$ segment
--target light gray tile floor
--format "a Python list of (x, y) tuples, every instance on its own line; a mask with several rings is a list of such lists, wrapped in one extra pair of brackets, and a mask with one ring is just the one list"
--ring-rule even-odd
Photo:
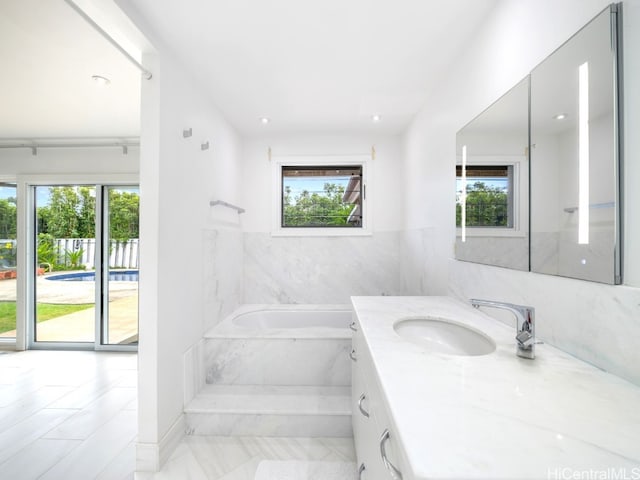
[(137, 433), (136, 395), (137, 355), (132, 353), (28, 351), (4, 353), (0, 356), (0, 479), (22, 480), (39, 479), (89, 480), (94, 478), (116, 480), (133, 479), (135, 466), (135, 440)]
[(127, 353), (45, 351), (0, 353), (0, 479), (15, 480), (91, 480), (253, 480), (262, 460), (325, 462), (355, 462), (354, 444), (352, 438), (286, 438), (186, 436), (159, 473), (135, 473), (135, 444), (137, 432), (137, 354)]

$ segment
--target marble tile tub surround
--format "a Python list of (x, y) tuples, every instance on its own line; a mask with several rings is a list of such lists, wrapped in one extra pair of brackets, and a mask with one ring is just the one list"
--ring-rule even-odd
[(204, 277), (204, 314), (205, 330), (218, 323), (240, 305), (242, 299), (243, 249), (243, 234), (239, 228), (219, 228), (204, 230), (204, 255), (203, 259)]
[[(553, 276), (530, 273), (452, 260), (450, 264), (449, 294), (466, 302), (470, 298), (483, 298), (533, 306), (536, 310), (536, 333), (538, 338), (600, 368), (640, 385), (640, 288), (624, 286), (613, 286)], [(484, 311), (490, 315), (497, 313), (488, 309)]]
[[(625, 471), (629, 476), (640, 464), (640, 388), (616, 376), (606, 373), (547, 344), (537, 345), (536, 360), (521, 359), (515, 355), (514, 330), (464, 303), (449, 297), (353, 297), (353, 306), (373, 362), (391, 420), (391, 428), (410, 462), (413, 478), (511, 478), (528, 479), (553, 478), (553, 472)], [(429, 352), (422, 346), (402, 339), (393, 331), (393, 323), (402, 318), (426, 315), (453, 320), (473, 326), (493, 338), (497, 345), (495, 353), (474, 357), (445, 355)]]
[(348, 355), (350, 348), (350, 340), (331, 339), (259, 338), (245, 339), (207, 339), (205, 345), (206, 383), (214, 384), (251, 385), (263, 384), (272, 385), (332, 385), (343, 386), (350, 385), (351, 373)]
[(401, 232), (375, 232), (370, 236), (344, 237), (277, 237), (268, 233), (246, 232), (244, 236), (244, 303), (317, 304), (349, 303), (350, 295), (380, 295), (401, 294), (399, 251)]
[(351, 381), (351, 370), (348, 355), (351, 344), (351, 330), (344, 328), (311, 327), (307, 328), (256, 328), (234, 325), (234, 319), (243, 314), (264, 310), (271, 312), (288, 311), (312, 312), (323, 311), (334, 312), (348, 311), (348, 305), (337, 305), (243, 305), (237, 309), (205, 334), (203, 349), (206, 383), (212, 384), (267, 385), (325, 385), (348, 386)]

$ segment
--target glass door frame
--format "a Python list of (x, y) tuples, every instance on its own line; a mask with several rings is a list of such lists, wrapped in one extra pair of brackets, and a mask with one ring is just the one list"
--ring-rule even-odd
[[(123, 174), (121, 175), (79, 175), (59, 177), (54, 175), (40, 176), (25, 176), (19, 180), (18, 202), (23, 204), (21, 210), (19, 204), (18, 246), (23, 245), (22, 252), (18, 252), (20, 259), (18, 267), (18, 278), (22, 277), (18, 291), (18, 315), (24, 328), (24, 348), (36, 350), (79, 350), (102, 351), (137, 351), (139, 345), (111, 345), (102, 343), (104, 337), (103, 332), (107, 327), (104, 304), (108, 301), (107, 278), (104, 273), (108, 271), (108, 239), (103, 234), (108, 225), (108, 214), (103, 207), (103, 193), (109, 187), (124, 187), (139, 186), (138, 175)], [(95, 325), (93, 342), (36, 341), (35, 329), (36, 311), (35, 285), (36, 281), (36, 215), (35, 186), (81, 186), (96, 187), (96, 210), (95, 231), (96, 239), (95, 260), (96, 270), (95, 307)], [(16, 346), (19, 350), (21, 342), (17, 341)]]

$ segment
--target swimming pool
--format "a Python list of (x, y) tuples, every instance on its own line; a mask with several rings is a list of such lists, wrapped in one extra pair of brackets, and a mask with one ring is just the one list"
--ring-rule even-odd
[[(94, 270), (89, 272), (80, 272), (70, 273), (51, 275), (46, 277), (46, 280), (59, 281), (76, 281), (95, 282), (95, 274)], [(138, 270), (118, 270), (118, 271), (109, 271), (109, 281), (120, 281), (137, 282), (139, 277)]]

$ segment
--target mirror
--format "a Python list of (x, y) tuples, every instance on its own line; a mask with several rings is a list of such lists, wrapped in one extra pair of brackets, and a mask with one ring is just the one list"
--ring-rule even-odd
[(457, 133), (456, 198), (456, 259), (522, 270), (613, 284), (622, 284), (621, 238), (620, 111), (620, 50), (617, 43), (621, 36), (618, 14), (621, 4), (612, 4), (533, 70), (531, 74)]
[(457, 161), (456, 170), (456, 259), (529, 271), (529, 171), (528, 156), (529, 134), (528, 114), (529, 108), (529, 78), (527, 77), (459, 131), (456, 136)]
[(621, 283), (619, 239), (620, 222), (618, 138), (617, 77), (616, 6), (612, 5), (588, 24), (531, 72), (531, 271), (613, 284)]

